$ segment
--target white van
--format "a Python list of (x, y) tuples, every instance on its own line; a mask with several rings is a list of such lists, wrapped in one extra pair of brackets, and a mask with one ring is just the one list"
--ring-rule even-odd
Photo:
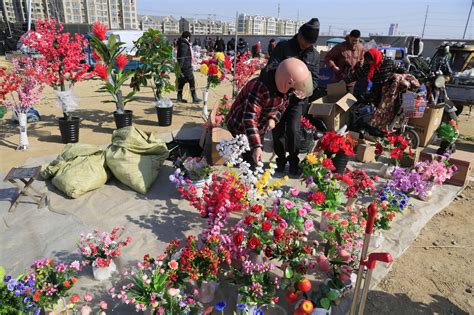
[(125, 47), (124, 53), (128, 55), (135, 56), (136, 54), (136, 49), (134, 46), (134, 42), (136, 41), (143, 35), (144, 31), (134, 30), (111, 30), (107, 32), (107, 37), (111, 34), (113, 34), (117, 36), (117, 40), (126, 43), (122, 46)]

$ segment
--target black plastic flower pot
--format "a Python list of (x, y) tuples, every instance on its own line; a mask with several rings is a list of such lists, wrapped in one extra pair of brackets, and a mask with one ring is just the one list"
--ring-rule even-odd
[[(335, 168), (334, 173), (341, 174), (343, 173), (346, 168), (347, 165), (349, 160), (349, 156), (348, 156), (342, 151), (337, 152), (334, 157), (332, 157), (333, 164)], [(326, 154), (327, 156), (331, 156), (333, 154)]]
[(79, 117), (72, 117), (69, 119), (62, 117), (63, 118), (58, 118), (59, 127), (61, 135), (62, 143), (77, 143), (79, 140), (79, 124), (80, 120)]
[(455, 152), (455, 143), (451, 143), (447, 141), (441, 141), (440, 146), (437, 150), (437, 154), (439, 155), (443, 155), (446, 154), (450, 155)]
[(125, 127), (132, 126), (132, 122), (133, 112), (132, 110), (125, 110), (123, 114), (120, 114), (116, 112), (114, 112), (114, 118), (117, 130), (118, 129)]
[(169, 126), (172, 124), (173, 106), (169, 107), (156, 107), (157, 114), (158, 120), (158, 125), (161, 126)]
[(299, 152), (302, 153), (309, 153), (312, 148), (314, 144), (314, 137), (315, 131), (313, 130), (301, 128), (301, 133), (302, 137)]

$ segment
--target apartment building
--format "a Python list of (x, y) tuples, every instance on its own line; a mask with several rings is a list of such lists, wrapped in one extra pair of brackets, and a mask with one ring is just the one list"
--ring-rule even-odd
[[(67, 24), (93, 24), (96, 20), (105, 24), (111, 29), (138, 29), (137, 11), (136, 4), (137, 0), (32, 0), (32, 20), (53, 18)], [(27, 22), (28, 16), (28, 0), (0, 0), (0, 8), (3, 14), (2, 19), (11, 22)]]
[(156, 29), (165, 34), (179, 34), (179, 29), (180, 29), (178, 20), (171, 16), (157, 16), (139, 15), (139, 28), (145, 31), (149, 29), (149, 28)]
[(257, 35), (281, 35), (288, 36), (293, 35), (299, 30), (299, 26), (303, 23), (289, 19), (276, 19), (273, 17), (268, 17), (256, 15), (240, 14), (238, 17), (238, 32), (242, 34)]

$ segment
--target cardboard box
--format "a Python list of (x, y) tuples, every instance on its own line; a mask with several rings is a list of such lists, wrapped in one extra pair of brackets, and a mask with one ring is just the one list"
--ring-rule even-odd
[(318, 99), (311, 103), (308, 113), (311, 115), (324, 121), (324, 122), (330, 130), (337, 131), (347, 123), (349, 118), (347, 111), (357, 100), (352, 94), (346, 92), (346, 85), (343, 81), (332, 84), (328, 84), (327, 89), (327, 96)]
[(218, 144), (223, 140), (229, 140), (233, 138), (232, 134), (227, 130), (223, 128), (219, 127), (216, 127), (212, 128), (210, 133), (211, 141), (211, 161), (212, 165), (223, 165), (224, 163), (224, 158), (220, 156), (216, 148), (217, 144)]
[(442, 118), (444, 110), (444, 108), (436, 108), (436, 109), (428, 107), (425, 110), (424, 114), (422, 118), (410, 118), (408, 124), (411, 126), (415, 127), (417, 132), (420, 137), (420, 146), (426, 146), (441, 123)]
[(375, 143), (366, 141), (367, 140), (360, 140), (358, 145), (357, 145), (355, 154), (355, 158), (357, 161), (367, 163), (371, 162), (375, 162)]
[(403, 155), (400, 160), (400, 166), (404, 167), (405, 168), (409, 168), (413, 167), (415, 163), (419, 161), (420, 154), (421, 150), (421, 148), (417, 148), (416, 150), (412, 150), (412, 156), (410, 156), (409, 152), (405, 151), (403, 154)]
[[(474, 152), (470, 152), (458, 150), (451, 155), (449, 159), (449, 163), (456, 165), (458, 169), (451, 179), (447, 180), (446, 183), (452, 184), (458, 186), (464, 186), (468, 184), (472, 171), (474, 167)], [(438, 147), (430, 145), (423, 150), (420, 154), (420, 161), (431, 160), (436, 153)]]

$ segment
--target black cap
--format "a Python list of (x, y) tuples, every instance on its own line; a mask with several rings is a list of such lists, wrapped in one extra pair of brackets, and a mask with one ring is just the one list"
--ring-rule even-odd
[(315, 44), (318, 38), (320, 25), (319, 20), (316, 18), (312, 18), (311, 20), (302, 25), (299, 29), (298, 33), (302, 35), (303, 37), (308, 43)]
[(361, 32), (359, 30), (355, 29), (351, 31), (349, 35), (350, 36), (357, 38), (359, 38), (361, 36)]

